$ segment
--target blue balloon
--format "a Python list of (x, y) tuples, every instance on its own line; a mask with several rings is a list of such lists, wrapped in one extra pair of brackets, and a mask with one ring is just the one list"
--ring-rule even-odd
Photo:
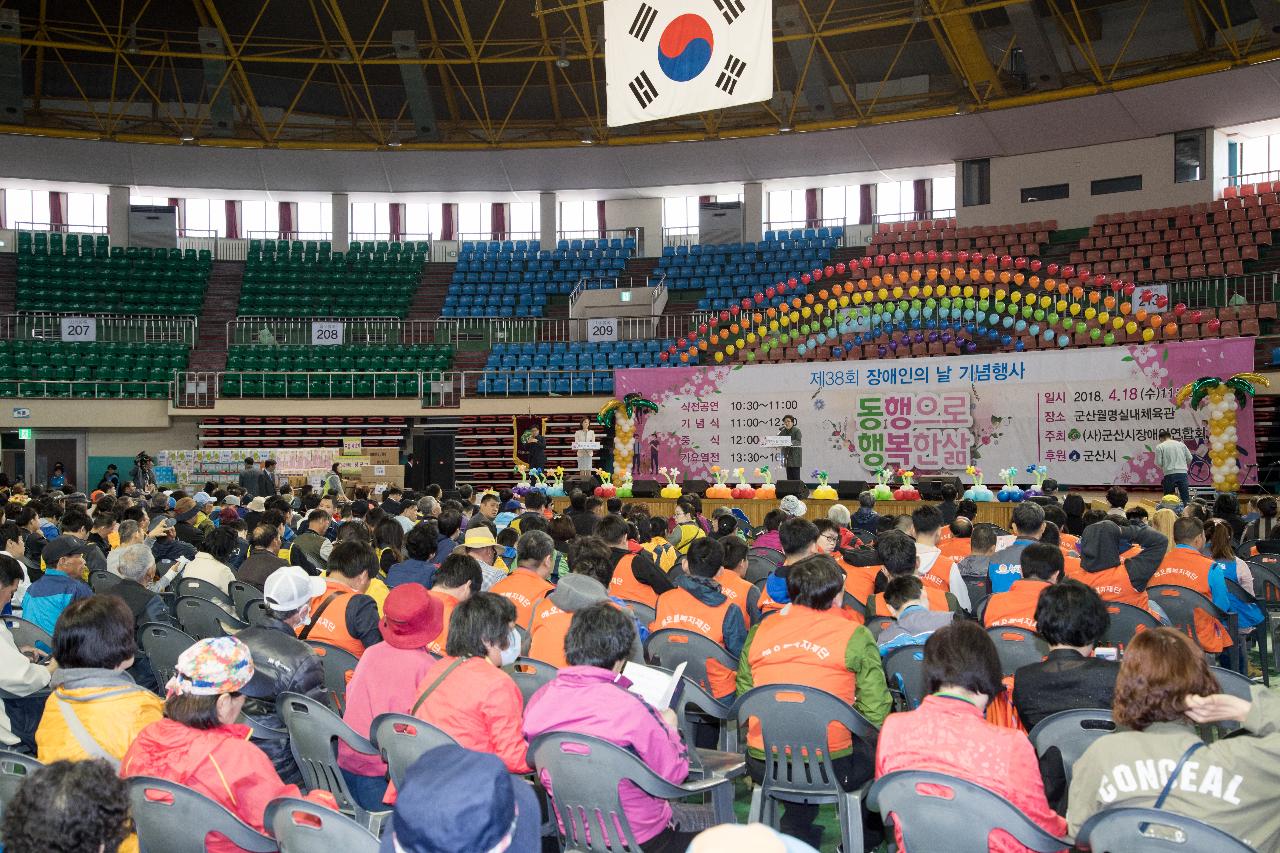
[(807, 350), (806, 344), (802, 343), (797, 347), (797, 350), (800, 355), (804, 355)]
[(832, 350), (832, 354), (835, 358), (839, 358), (843, 357), (844, 353), (844, 349), (840, 346), (835, 346)]
[(1055, 332), (1051, 329), (1045, 329), (1043, 333), (1043, 339), (1047, 341), (1053, 341)]
[(1057, 343), (1060, 348), (1064, 348), (1068, 346), (1071, 340), (1069, 336), (1065, 334), (1058, 336)]
[(920, 316), (920, 309), (913, 306), (909, 310), (909, 316), (912, 318), (916, 318)]
[(1007, 329), (1012, 327), (1014, 322), (1014, 318), (1010, 316), (1004, 316), (1001, 322), (1002, 326)]
[(1018, 319), (1016, 322), (1014, 327), (1016, 331), (1021, 332), (1025, 331), (1027, 327), (1026, 321), (1022, 319)]
[(863, 344), (864, 340), (864, 336), (860, 333), (855, 336), (855, 344), (859, 345)]
[(1028, 328), (1030, 335), (1034, 337), (1038, 337), (1041, 333), (1041, 326), (1036, 323), (1032, 323)]
[(1024, 340), (1020, 339), (1015, 342), (1014, 347), (1016, 352), (1021, 352), (1025, 351), (1025, 345)]
[(1001, 335), (999, 339), (1001, 344), (1004, 346), (1007, 346), (1011, 344), (1012, 340), (1011, 336), (1007, 335)]

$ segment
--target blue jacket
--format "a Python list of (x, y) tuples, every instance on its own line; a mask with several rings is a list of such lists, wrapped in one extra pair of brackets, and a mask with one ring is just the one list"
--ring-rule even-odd
[(437, 566), (430, 562), (412, 559), (407, 559), (393, 565), (388, 569), (385, 583), (389, 589), (408, 583), (418, 583), (429, 589), (432, 585)]
[(75, 579), (56, 569), (47, 569), (42, 577), (30, 586), (23, 601), (23, 618), (37, 625), (51, 635), (62, 611), (74, 600), (90, 597), (93, 593), (91, 588), (85, 583)]

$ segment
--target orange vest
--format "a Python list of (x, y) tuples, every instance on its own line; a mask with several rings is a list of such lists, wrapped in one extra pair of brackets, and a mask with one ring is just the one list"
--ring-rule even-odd
[(458, 603), (457, 599), (450, 595), (429, 590), (430, 594), (438, 598), (443, 606), (443, 627), (439, 635), (433, 640), (427, 644), (427, 650), (441, 657), (445, 656), (451, 616)]
[(518, 568), (515, 571), (495, 584), (489, 591), (507, 598), (515, 605), (517, 612), (517, 625), (528, 627), (533, 615), (534, 604), (554, 589), (554, 585), (545, 580), (534, 571)]
[[(951, 609), (946, 597), (950, 589), (940, 589), (929, 586), (924, 586), (928, 605), (927, 609), (933, 611), (946, 612)], [(876, 593), (872, 598), (869, 605), (868, 612), (871, 617), (888, 617), (892, 618), (892, 614), (884, 601), (883, 593)]]
[[(311, 600), (310, 607), (312, 623), (299, 630), (299, 635), (308, 628), (305, 639), (311, 641), (321, 641), (343, 649), (358, 657), (363, 654), (365, 647), (361, 641), (350, 634), (347, 628), (346, 611), (351, 599), (356, 593), (352, 588), (336, 582), (327, 581), (325, 591)], [(321, 604), (333, 596), (326, 607), (320, 612)]]
[(939, 542), (938, 546), (941, 554), (935, 566), (945, 560), (949, 572), (949, 568), (972, 554), (970, 539), (966, 538), (949, 538)]
[[(856, 697), (856, 675), (845, 666), (845, 652), (855, 632), (866, 628), (847, 621), (835, 609), (819, 611), (793, 604), (759, 624), (749, 648), (748, 661), (755, 687), (777, 684), (797, 684), (827, 691), (852, 706)], [(828, 746), (832, 753), (849, 750), (852, 745), (850, 734), (841, 726), (832, 722), (828, 729)], [(764, 749), (759, 721), (753, 718), (749, 722), (748, 745), (758, 751)]]
[(1062, 547), (1072, 551), (1076, 551), (1079, 541), (1079, 537), (1075, 535), (1063, 532), (1059, 533), (1059, 542)]
[(1063, 549), (1064, 570), (1062, 574), (1066, 577), (1081, 580), (1084, 573), (1079, 557), (1072, 552), (1070, 553)]
[(867, 566), (851, 566), (851, 571), (846, 573), (844, 591), (860, 602), (866, 602), (874, 592), (876, 578), (885, 568), (881, 565), (869, 565)]
[(1037, 627), (1034, 615), (1041, 593), (1051, 585), (1047, 582), (1035, 579), (1021, 579), (1013, 582), (1008, 591), (991, 596), (984, 613), (984, 624), (987, 628), (1012, 626), (1026, 629), (1035, 632)]
[[(671, 628), (684, 630), (701, 634), (723, 648), (723, 626), (725, 615), (732, 605), (728, 600), (716, 607), (709, 606), (684, 589), (679, 588), (661, 594), (657, 600), (656, 619), (650, 626), (651, 631)], [(706, 664), (709, 685), (704, 685), (714, 697), (731, 696), (736, 690), (736, 671), (727, 667), (719, 661), (708, 657)]]
[(1122, 564), (1099, 572), (1088, 572), (1082, 570), (1077, 579), (1094, 588), (1104, 601), (1112, 601), (1136, 606), (1151, 612), (1147, 594), (1136, 590), (1133, 586), (1126, 569)]
[(620, 558), (616, 566), (610, 583), (609, 594), (628, 601), (635, 601), (655, 608), (659, 597), (652, 587), (637, 580), (632, 570), (632, 566), (635, 558), (635, 554), (628, 554)]
[(559, 609), (549, 598), (544, 598), (534, 606), (530, 630), (531, 642), (528, 657), (562, 668), (568, 665), (565, 658), (564, 643), (573, 613)]
[(950, 592), (950, 574), (953, 564), (945, 555), (940, 555), (934, 562), (927, 573), (919, 576), (926, 589), (932, 588), (946, 592)]
[(757, 605), (761, 612), (762, 617), (780, 610), (787, 605), (776, 601), (771, 597), (766, 587), (763, 587)]
[[(1174, 585), (1188, 588), (1212, 600), (1212, 595), (1207, 578), (1213, 561), (1191, 548), (1176, 545), (1165, 557), (1149, 582), (1149, 586), (1164, 585)], [(1200, 609), (1196, 609), (1194, 615), (1196, 639), (1205, 652), (1216, 653), (1232, 645), (1226, 630), (1214, 616)]]
[(729, 602), (741, 612), (745, 624), (749, 629), (753, 623), (748, 610), (748, 604), (750, 592), (754, 588), (752, 584), (735, 572), (722, 568), (715, 578)]

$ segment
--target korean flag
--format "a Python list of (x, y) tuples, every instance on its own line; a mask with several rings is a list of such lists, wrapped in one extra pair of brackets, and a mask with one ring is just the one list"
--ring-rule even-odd
[(772, 17), (771, 0), (608, 0), (604, 3), (607, 106), (607, 124), (613, 127), (707, 111), (771, 99), (773, 72)]

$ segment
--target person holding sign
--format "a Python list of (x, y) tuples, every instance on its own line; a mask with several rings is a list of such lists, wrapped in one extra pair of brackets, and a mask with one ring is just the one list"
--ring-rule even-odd
[(783, 425), (777, 436), (789, 438), (791, 443), (782, 447), (783, 463), (786, 471), (787, 480), (800, 480), (800, 470), (802, 465), (801, 432), (798, 427), (797, 419), (793, 416), (788, 415), (783, 418)]
[(593, 449), (583, 449), (580, 445), (597, 443), (596, 435), (590, 427), (590, 422), (589, 418), (583, 418), (580, 425), (580, 429), (574, 433), (574, 443), (577, 448), (577, 471), (584, 476), (591, 475), (593, 468)]

